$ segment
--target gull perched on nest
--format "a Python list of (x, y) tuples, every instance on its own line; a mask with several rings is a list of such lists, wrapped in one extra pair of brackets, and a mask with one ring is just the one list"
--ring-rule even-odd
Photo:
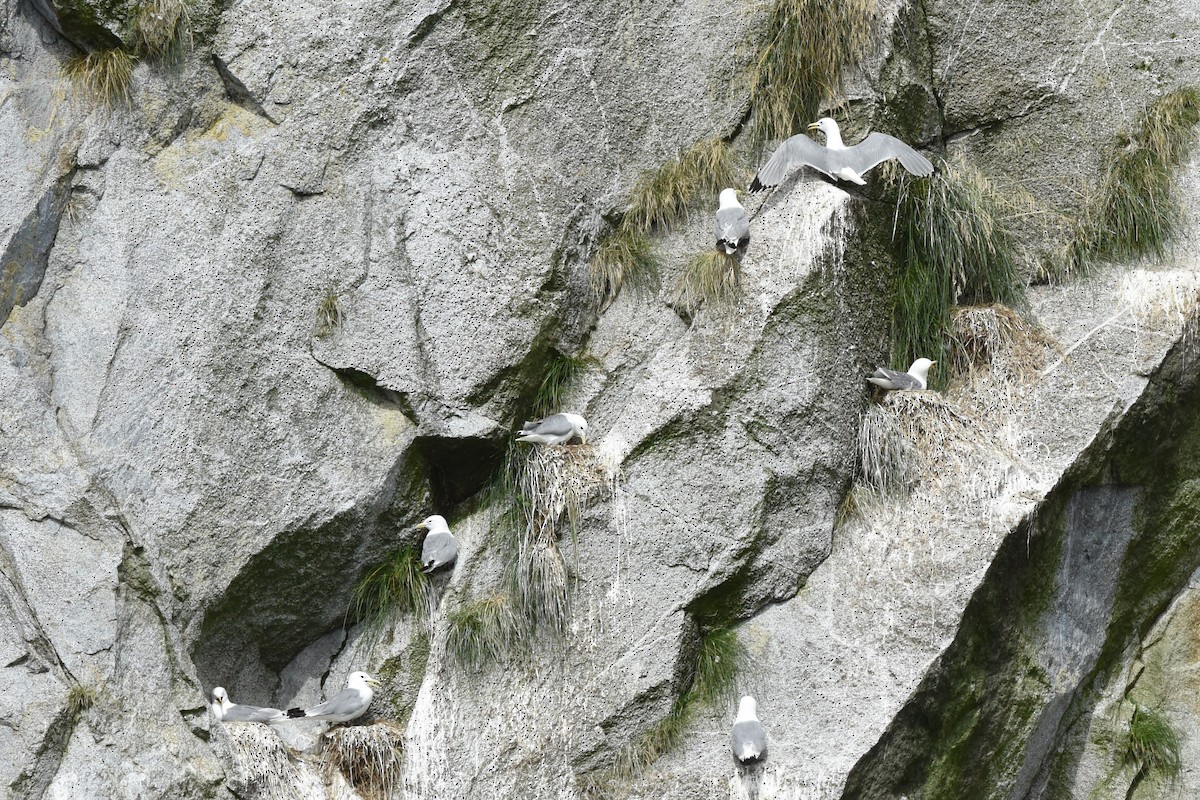
[(455, 562), (457, 555), (457, 540), (451, 532), (444, 517), (440, 515), (433, 515), (420, 522), (416, 527), (428, 530), (422, 546), (421, 563), (424, 572), (430, 573), (446, 565)]
[(750, 241), (749, 232), (749, 218), (745, 209), (738, 201), (735, 188), (726, 188), (719, 193), (719, 208), (716, 214), (716, 242), (718, 249), (722, 248), (728, 256), (740, 251), (744, 253)]
[(235, 704), (229, 700), (226, 690), (219, 686), (212, 689), (212, 701), (209, 707), (216, 718), (224, 722), (242, 722), (270, 724), (288, 720), (288, 718), (281, 709)]
[(767, 746), (765, 730), (756, 715), (756, 702), (752, 696), (743, 696), (740, 701), (738, 713), (731, 731), (731, 744), (734, 757), (741, 764), (752, 764), (765, 760), (767, 753)]
[(817, 129), (825, 133), (827, 145), (822, 146), (804, 134), (798, 134), (787, 139), (779, 146), (754, 178), (750, 186), (751, 192), (775, 186), (782, 182), (790, 167), (795, 164), (809, 166), (833, 178), (864, 185), (863, 174), (884, 161), (897, 159), (907, 171), (919, 177), (926, 177), (934, 172), (933, 164), (910, 146), (890, 135), (873, 132), (858, 144), (847, 146), (842, 142), (839, 126), (832, 118), (825, 117), (809, 125), (809, 129)]
[(930, 368), (937, 363), (925, 358), (918, 358), (911, 366), (907, 372), (903, 373), (881, 367), (877, 368), (873, 375), (868, 377), (868, 381), (887, 390), (923, 390), (927, 388), (927, 375)]
[(365, 672), (352, 672), (347, 678), (347, 687), (323, 703), (308, 709), (292, 708), (287, 710), (287, 717), (291, 719), (308, 719), (325, 720), (333, 722), (346, 722), (357, 718), (366, 712), (372, 701), (374, 693), (372, 686), (379, 687), (380, 683)]
[(517, 441), (548, 445), (566, 444), (577, 437), (586, 445), (588, 424), (584, 418), (578, 415), (569, 413), (558, 413), (537, 421), (527, 421), (518, 433)]

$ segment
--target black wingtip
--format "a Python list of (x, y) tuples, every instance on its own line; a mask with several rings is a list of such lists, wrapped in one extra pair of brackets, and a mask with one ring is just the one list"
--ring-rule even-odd
[(289, 708), (286, 712), (286, 717), (293, 719), (298, 718), (302, 718), (306, 716), (304, 709), (300, 708)]
[(748, 190), (751, 193), (755, 193), (761, 191), (766, 188), (759, 180), (757, 176), (752, 180)]

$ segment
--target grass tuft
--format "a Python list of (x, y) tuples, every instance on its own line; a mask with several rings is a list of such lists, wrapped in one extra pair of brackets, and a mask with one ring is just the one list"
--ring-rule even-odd
[(1161, 258), (1166, 255), (1183, 219), (1183, 210), (1173, 175), (1175, 168), (1187, 159), (1194, 143), (1194, 128), (1200, 120), (1200, 91), (1190, 87), (1177, 90), (1160, 98), (1145, 110), (1136, 131), (1116, 136), (1105, 154), (1098, 187), (1090, 195), (1059, 264), (1050, 269), (1051, 277), (1065, 277), (1075, 272), (1087, 273), (1098, 261), (1130, 261), (1149, 256)]
[(456, 659), (475, 668), (492, 661), (504, 661), (520, 640), (520, 627), (508, 594), (494, 593), (449, 612), (447, 616), (448, 628), (447, 644), (448, 652)]
[(730, 701), (736, 701), (735, 682), (738, 675), (748, 663), (749, 654), (733, 627), (712, 628), (704, 637), (699, 649), (694, 680), (686, 696), (690, 702), (700, 702), (711, 706)]
[(119, 47), (107, 50), (102, 50), (72, 57), (64, 66), (64, 74), (71, 80), (82, 87), (99, 101), (109, 105), (119, 102), (131, 103), (130, 87), (132, 80), (132, 75), (136, 60), (134, 56)]
[(339, 771), (364, 800), (385, 800), (393, 796), (403, 780), (402, 761), (404, 730), (391, 722), (381, 721), (374, 724), (337, 728), (327, 734), (322, 754), (327, 780), (332, 777), (334, 771)]
[(728, 142), (720, 137), (709, 137), (679, 152), (657, 169), (643, 174), (635, 185), (620, 223), (601, 243), (591, 263), (591, 287), (597, 297), (612, 297), (626, 284), (642, 297), (653, 295), (660, 287), (659, 269), (651, 251), (648, 235), (655, 229), (669, 229), (683, 219), (694, 204), (703, 199), (712, 200), (724, 188), (735, 185), (737, 170)]
[(681, 274), (677, 290), (678, 302), (691, 313), (704, 304), (711, 306), (723, 307), (735, 304), (740, 294), (740, 265), (737, 257), (717, 250), (708, 250), (694, 256)]
[(766, 41), (751, 70), (751, 100), (758, 136), (765, 140), (785, 138), (803, 130), (805, 125), (815, 120), (821, 107), (835, 100), (840, 94), (843, 70), (861, 60), (869, 50), (877, 9), (876, 0), (842, 0), (838, 3), (819, 0), (774, 0), (768, 13)]
[(99, 700), (99, 692), (95, 687), (76, 684), (70, 687), (66, 699), (66, 709), (68, 714), (73, 721), (77, 721), (85, 711), (94, 706)]
[(903, 431), (897, 414), (892, 410), (881, 405), (873, 405), (868, 410), (861, 424), (859, 434), (859, 456), (861, 481), (869, 488), (884, 494), (907, 492), (917, 481), (919, 477), (915, 459), (916, 451), (915, 444)]
[(598, 298), (615, 296), (621, 288), (627, 286), (639, 297), (651, 297), (657, 292), (661, 284), (659, 267), (647, 235), (637, 231), (622, 222), (602, 242), (590, 263), (590, 284), (594, 296)]
[(339, 295), (335, 292), (329, 291), (324, 296), (318, 306), (316, 317), (315, 335), (321, 338), (329, 336), (341, 327), (343, 320), (343, 316), (339, 303)]
[(591, 788), (590, 795), (595, 795), (602, 789), (609, 788), (613, 781), (632, 778), (681, 742), (696, 711), (702, 705), (716, 707), (736, 701), (735, 683), (738, 675), (749, 662), (749, 654), (731, 625), (710, 629), (704, 636), (699, 647), (690, 687), (672, 705), (670, 712), (662, 719), (644, 731), (632, 742), (618, 752), (612, 768), (600, 774), (588, 776), (585, 784)]
[(355, 587), (352, 600), (351, 615), (355, 622), (362, 623), (369, 635), (379, 636), (385, 622), (394, 612), (411, 613), (420, 619), (426, 619), (431, 612), (427, 575), (422, 572), (418, 553), (412, 546), (404, 546), (365, 576)]
[(727, 143), (720, 136), (702, 140), (679, 152), (656, 170), (644, 174), (635, 185), (623, 220), (631, 229), (639, 233), (648, 233), (654, 229), (669, 229), (685, 217), (691, 204), (702, 197), (715, 197), (722, 189), (733, 185), (736, 177), (732, 156)]
[(1136, 705), (1122, 747), (1124, 764), (1135, 769), (1138, 775), (1173, 780), (1179, 776), (1182, 767), (1181, 748), (1178, 734), (1163, 714), (1141, 705)]
[(182, 55), (193, 47), (190, 19), (190, 0), (143, 0), (134, 11), (130, 24), (133, 42), (138, 52), (147, 56), (170, 56)]
[[(892, 311), (891, 333), (894, 365), (905, 370), (918, 356), (946, 362), (951, 308), (956, 303), (970, 304), (996, 302), (1012, 306), (1024, 303), (1025, 286), (1018, 269), (1020, 250), (1007, 224), (1011, 214), (999, 193), (987, 179), (970, 167), (946, 165), (932, 177), (915, 181), (903, 178), (896, 213), (895, 232), (901, 264)], [(931, 374), (931, 381), (944, 386), (947, 371)]]
[(597, 358), (589, 356), (571, 356), (559, 354), (551, 360), (534, 397), (533, 412), (535, 416), (543, 417), (562, 410), (564, 400), (579, 378), (588, 368), (600, 364)]

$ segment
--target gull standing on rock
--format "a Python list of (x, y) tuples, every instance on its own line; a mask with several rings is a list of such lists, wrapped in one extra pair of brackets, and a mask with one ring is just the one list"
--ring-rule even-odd
[(809, 166), (833, 178), (864, 185), (863, 174), (884, 161), (897, 159), (907, 171), (919, 177), (926, 177), (934, 172), (933, 164), (914, 149), (897, 138), (877, 132), (871, 133), (860, 143), (848, 147), (842, 141), (838, 124), (831, 118), (826, 117), (809, 125), (809, 129), (817, 129), (825, 134), (827, 145), (822, 146), (803, 133), (787, 138), (775, 151), (753, 180), (750, 187), (751, 193), (780, 184), (792, 165)]
[(739, 251), (744, 253), (749, 243), (749, 218), (745, 209), (738, 200), (736, 190), (732, 188), (724, 188), (719, 195), (719, 208), (716, 214), (716, 242), (718, 249), (723, 248), (725, 253), (731, 255)]
[(450, 530), (444, 517), (440, 515), (433, 515), (419, 523), (416, 527), (428, 530), (422, 546), (421, 561), (422, 569), (425, 573), (430, 573), (444, 566), (455, 562), (457, 555), (457, 540)]
[(558, 413), (537, 421), (527, 421), (517, 435), (517, 441), (548, 445), (566, 444), (577, 436), (583, 444), (587, 444), (587, 421), (581, 416), (569, 413)]
[(350, 674), (347, 680), (347, 687), (325, 702), (308, 709), (294, 708), (288, 709), (287, 714), (288, 719), (306, 719), (325, 720), (333, 722), (346, 722), (357, 718), (366, 712), (372, 701), (374, 693), (372, 687), (379, 687), (380, 683), (365, 672), (358, 671)]
[(740, 701), (738, 713), (731, 731), (731, 742), (733, 754), (739, 764), (751, 764), (763, 761), (767, 755), (767, 746), (765, 730), (756, 715), (756, 702), (752, 696), (743, 696)]
[(288, 718), (281, 709), (235, 704), (229, 700), (226, 690), (219, 686), (212, 689), (212, 700), (210, 708), (214, 716), (223, 722), (244, 722), (270, 724), (287, 720)]
[(881, 367), (877, 368), (873, 375), (868, 377), (868, 381), (887, 390), (923, 390), (927, 388), (927, 378), (928, 370), (937, 363), (925, 358), (919, 358), (913, 362), (907, 373), (903, 373)]

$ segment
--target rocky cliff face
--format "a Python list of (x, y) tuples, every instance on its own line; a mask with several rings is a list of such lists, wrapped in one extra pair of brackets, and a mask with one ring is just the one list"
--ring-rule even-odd
[[(681, 308), (670, 289), (689, 256), (709, 246), (709, 210), (654, 238), (665, 289), (596, 298), (587, 265), (641, 175), (701, 138), (730, 134), (744, 165), (763, 158), (746, 122), (746, 72), (762, 43), (767, 7), (712, 4), (198, 3), (187, 6), (192, 48), (138, 61), (126, 101), (100, 102), (62, 74), (72, 55), (132, 42), (139, 13), (168, 14), (179, 5), (9, 0), (0, 11), (0, 675), (0, 783), (13, 798), (354, 796), (354, 783), (304, 757), (290, 761), (273, 731), (226, 729), (208, 719), (204, 694), (219, 683), (238, 701), (285, 707), (320, 699), (361, 668), (385, 679), (370, 717), (399, 726), (388, 779), (395, 797), (1016, 797), (1160, 796), (1158, 773), (1125, 762), (1120, 741), (1138, 702), (1167, 718), (1183, 738), (1183, 786), (1193, 788), (1200, 717), (1190, 700), (1196, 557), (1194, 484), (1196, 217), (1189, 212), (1175, 253), (1155, 262), (1107, 265), (1085, 280), (1034, 287), (1025, 314), (1043, 333), (953, 382), (945, 403), (892, 410), (934, 420), (909, 491), (882, 497), (854, 489), (866, 371), (885, 360), (893, 280), (893, 205), (801, 175), (759, 202), (736, 307)], [(872, 127), (893, 131), (1041, 201), (1016, 227), (1029, 241), (1047, 242), (1099, 168), (1099, 152), (1159, 94), (1199, 81), (1193, 5), (958, 3), (880, 6), (870, 55), (845, 81), (850, 138)], [(568, 613), (560, 631), (545, 625), (507, 656), (469, 665), (454, 654), (455, 615), (505, 586), (504, 503), (483, 501), (550, 365), (564, 355), (584, 359), (562, 408), (587, 414), (601, 479), (559, 548), (568, 577)], [(400, 545), (420, 543), (412, 524), (432, 512), (448, 516), (461, 544), (457, 568), (433, 581), (429, 618), (396, 613), (377, 631), (346, 621), (356, 583)], [(682, 706), (705, 641), (731, 629), (747, 655), (729, 691), (755, 694), (772, 744), (766, 767), (742, 776), (727, 757), (734, 700)], [(673, 718), (684, 726), (659, 757), (628, 761)], [(298, 722), (279, 732), (290, 747), (313, 749), (317, 726)], [(1197, 196), (1193, 162), (1179, 172), (1185, 197)]]

